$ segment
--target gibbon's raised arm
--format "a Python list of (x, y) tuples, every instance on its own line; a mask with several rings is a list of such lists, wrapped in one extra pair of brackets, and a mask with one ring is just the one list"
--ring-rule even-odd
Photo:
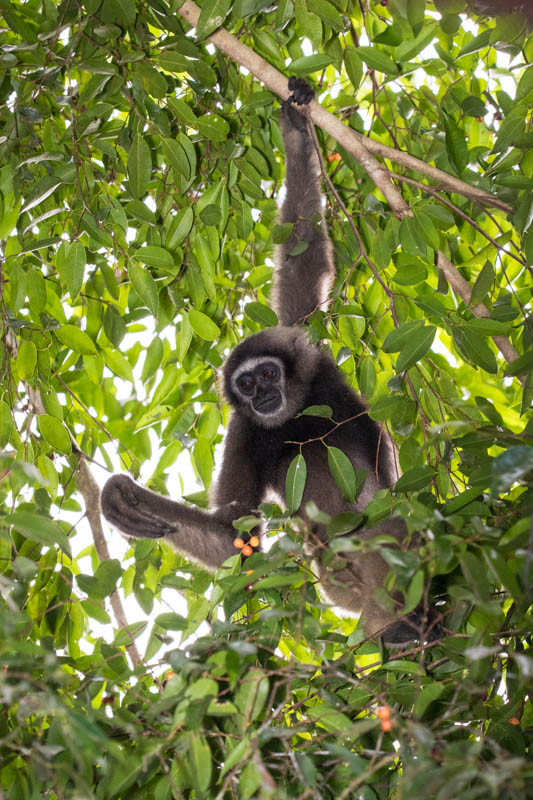
[[(287, 326), (304, 323), (309, 315), (317, 308), (326, 309), (335, 273), (331, 242), (328, 234), (324, 216), (320, 166), (313, 139), (310, 132), (308, 118), (293, 106), (308, 104), (315, 94), (304, 79), (291, 77), (289, 81), (289, 88), (293, 93), (290, 99), (282, 104), (280, 121), (284, 140), (286, 173), (285, 182), (286, 193), (281, 212), (280, 223), (293, 223), (293, 231), (289, 238), (277, 249), (273, 293), (273, 303), (281, 325)], [(307, 247), (299, 252), (301, 243), (306, 243)], [(297, 255), (290, 255), (296, 249)]]

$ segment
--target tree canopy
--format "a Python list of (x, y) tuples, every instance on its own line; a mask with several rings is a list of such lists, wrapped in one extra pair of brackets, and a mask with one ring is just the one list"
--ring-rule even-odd
[[(455, 0), (235, 0), (136, 0), (0, 0), (0, 256), (1, 260), (0, 535), (0, 799), (159, 800), (253, 798), (415, 798), (422, 800), (533, 797), (531, 679), (533, 400), (532, 264), (533, 260), (533, 40), (523, 3)], [(364, 512), (375, 523), (394, 510), (420, 539), (418, 548), (402, 552), (380, 543), (390, 568), (388, 586), (403, 593), (406, 612), (437, 599), (443, 629), (437, 641), (396, 651), (362, 637), (357, 622), (325, 604), (304, 551), (305, 526), (297, 516), (299, 484), (293, 479), (288, 510), (267, 503), (261, 510), (272, 547), (242, 564), (238, 555), (213, 576), (150, 539), (124, 546), (124, 557), (111, 557), (107, 543), (120, 536), (99, 522), (96, 471), (126, 469), (156, 490), (204, 506), (229, 409), (215, 389), (215, 373), (237, 341), (278, 321), (269, 305), (274, 249), (291, 232), (276, 222), (284, 166), (278, 111), (290, 75), (308, 75), (318, 91), (311, 113), (323, 157), (327, 210), (338, 273), (330, 309), (309, 319), (310, 335), (329, 349), (345, 376), (396, 440), (402, 474), (392, 491), (381, 491)], [(341, 458), (331, 467), (340, 491), (355, 495), (364, 476)], [(353, 521), (330, 520), (332, 534), (344, 534)]]

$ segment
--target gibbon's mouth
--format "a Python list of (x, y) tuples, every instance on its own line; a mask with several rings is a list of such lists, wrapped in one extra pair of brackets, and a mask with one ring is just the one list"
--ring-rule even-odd
[(253, 403), (253, 407), (256, 412), (263, 414), (269, 414), (278, 410), (282, 403), (281, 393), (277, 390), (267, 395), (262, 395), (259, 397), (254, 399)]

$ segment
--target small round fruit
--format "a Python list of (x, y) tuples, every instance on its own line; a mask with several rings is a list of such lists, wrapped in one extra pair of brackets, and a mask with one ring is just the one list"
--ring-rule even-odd
[(251, 547), (247, 544), (246, 544), (242, 547), (241, 552), (245, 557), (252, 555), (253, 551), (252, 547)]
[(389, 719), (390, 719), (391, 715), (391, 710), (389, 706), (385, 705), (378, 708), (376, 713), (377, 713), (378, 718), (382, 720)]
[(252, 536), (249, 541), (249, 545), (254, 548), (259, 546), (260, 542), (259, 543), (259, 538), (256, 536)]
[(384, 732), (390, 732), (393, 726), (393, 720), (389, 719), (383, 719), (381, 722), (381, 727)]
[(242, 549), (245, 545), (245, 544), (242, 538), (238, 537), (234, 539), (233, 544), (237, 549)]

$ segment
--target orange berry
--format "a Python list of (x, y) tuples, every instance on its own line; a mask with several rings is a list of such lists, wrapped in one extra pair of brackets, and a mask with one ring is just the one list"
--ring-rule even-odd
[(244, 556), (248, 556), (252, 555), (253, 551), (252, 547), (251, 547), (247, 544), (242, 547), (241, 551)]
[(252, 569), (250, 569), (246, 571), (246, 575), (248, 576), (253, 574), (254, 572), (254, 570)]
[(521, 724), (519, 719), (516, 717), (512, 717), (508, 719), (508, 723), (513, 725), (518, 726)]
[(393, 720), (389, 719), (382, 719), (381, 722), (381, 727), (384, 732), (388, 732), (392, 729), (393, 725)]
[(234, 539), (233, 544), (237, 549), (242, 549), (245, 545), (245, 544), (242, 538), (238, 537)]
[(170, 680), (176, 674), (172, 671), (168, 671), (165, 675), (165, 680)]
[(249, 541), (249, 545), (252, 547), (258, 547), (260, 543), (259, 540), (260, 539), (256, 536), (252, 536)]
[(390, 719), (391, 715), (391, 710), (389, 706), (388, 705), (384, 705), (384, 706), (379, 707), (376, 712), (379, 719), (382, 720), (386, 720)]

